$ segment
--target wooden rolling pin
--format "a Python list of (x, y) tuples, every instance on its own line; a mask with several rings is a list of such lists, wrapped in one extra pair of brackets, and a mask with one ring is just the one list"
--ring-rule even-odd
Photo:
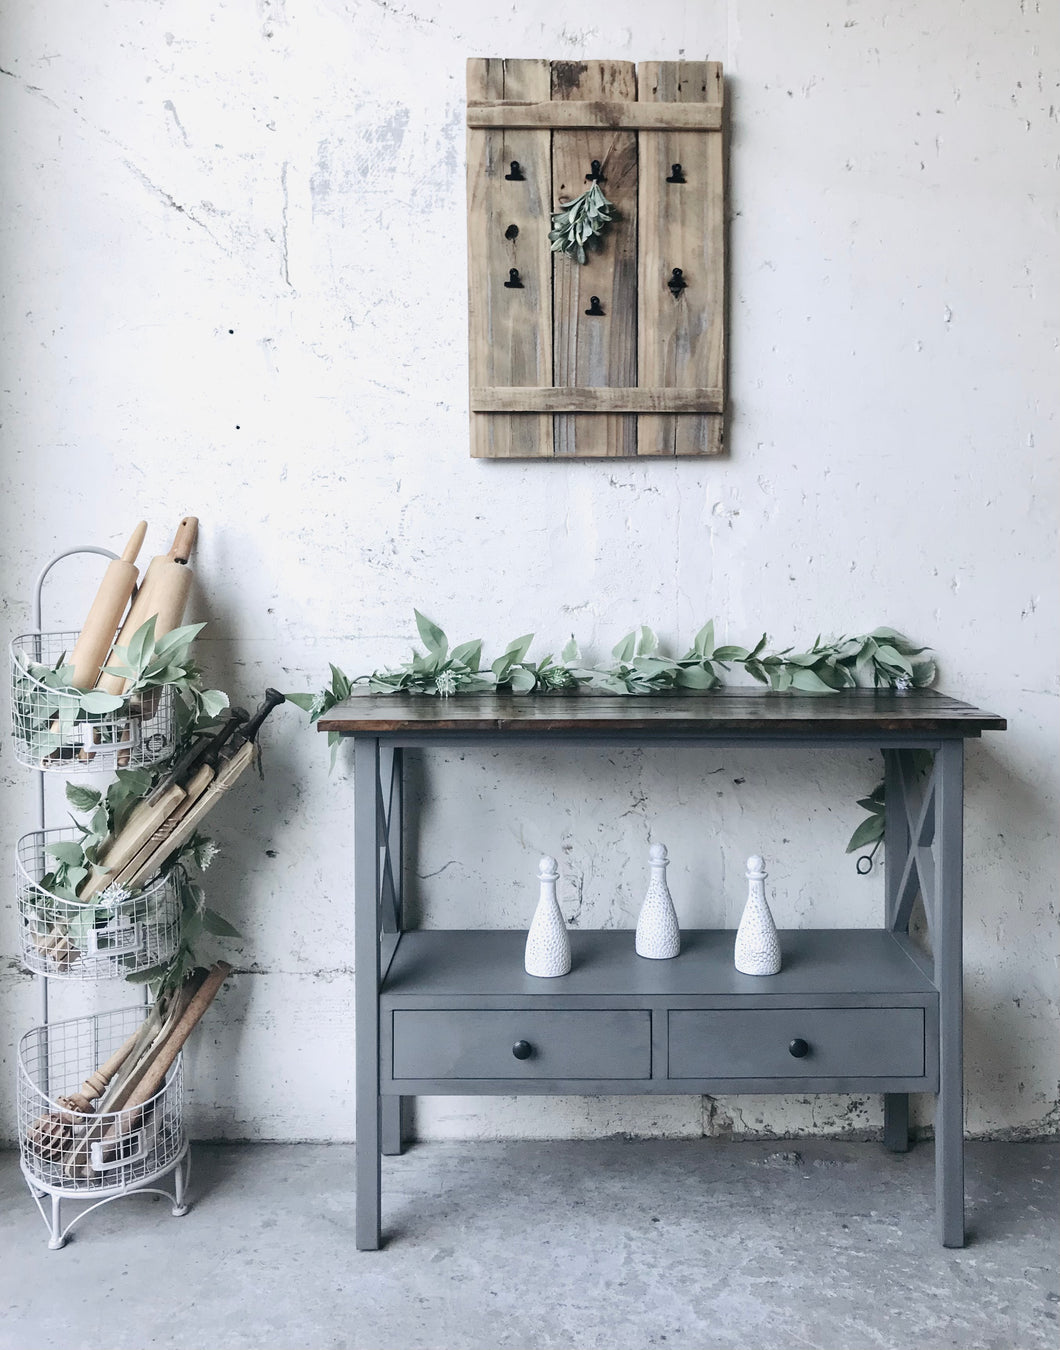
[(120, 624), (133, 592), (139, 573), (134, 564), (147, 530), (147, 521), (141, 521), (136, 527), (119, 559), (110, 562), (70, 657), (74, 668), (73, 687), (90, 690), (103, 680), (100, 671), (110, 651)]
[[(159, 637), (181, 625), (194, 574), (187, 565), (197, 537), (198, 519), (192, 515), (181, 520), (168, 554), (154, 556), (145, 573), (143, 581), (115, 643), (119, 647), (126, 647), (137, 630), (152, 617), (156, 617), (155, 636)], [(124, 694), (127, 681), (120, 676), (101, 674), (95, 687), (109, 693)]]
[(219, 961), (210, 968), (185, 1007), (150, 1068), (118, 1109), (132, 1109), (145, 1103), (159, 1091), (171, 1066), (196, 1025), (210, 1005), (233, 968), (228, 962)]

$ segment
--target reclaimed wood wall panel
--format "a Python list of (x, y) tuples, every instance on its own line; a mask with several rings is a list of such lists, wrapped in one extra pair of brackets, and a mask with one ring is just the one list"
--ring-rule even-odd
[[(676, 456), (717, 455), (723, 448), (726, 372), (724, 117), (722, 69), (718, 62), (523, 61), (476, 58), (468, 63), (468, 202), (471, 423), (473, 456), (498, 458)], [(602, 162), (603, 192), (616, 208), (616, 217), (583, 266), (566, 255), (549, 253), (550, 212), (585, 191), (593, 159)], [(512, 159), (519, 161), (523, 182), (506, 180)], [(669, 285), (677, 267), (684, 283), (674, 294)], [(684, 182), (666, 182), (679, 162)], [(587, 313), (595, 296), (603, 313)], [(513, 267), (520, 285), (507, 287)]]
[[(553, 383), (558, 386), (627, 387), (637, 384), (636, 347), (637, 325), (636, 261), (637, 237), (637, 135), (632, 131), (560, 130), (553, 133), (552, 152), (553, 203), (557, 206), (582, 194), (590, 185), (588, 177), (593, 159), (601, 163), (601, 189), (617, 210), (600, 248), (589, 245), (589, 262), (582, 266), (565, 255), (553, 255)], [(626, 457), (636, 454), (636, 421), (635, 416), (558, 414), (554, 421), (554, 452), (555, 456)], [(556, 62), (552, 66), (552, 98), (557, 101), (635, 101), (637, 89), (633, 62)], [(604, 317), (587, 315), (592, 295), (598, 296)]]
[[(540, 220), (548, 218), (551, 202), (551, 148), (548, 130), (497, 129), (468, 131), (469, 359), (471, 385), (511, 386), (552, 384), (552, 260), (546, 231), (543, 237)], [(552, 455), (552, 417), (529, 415), (516, 418), (472, 417), (472, 456), (494, 458), (533, 458)], [(530, 99), (549, 98), (552, 64), (546, 60), (474, 59), (467, 64), (468, 98)], [(518, 161), (523, 180), (507, 181), (511, 161)], [(522, 288), (506, 286), (512, 267), (517, 269)]]
[[(645, 131), (640, 134), (639, 383), (645, 386), (723, 387), (724, 380), (725, 271), (721, 263), (724, 247), (724, 187), (721, 137), (678, 131)], [(721, 103), (722, 98), (721, 63), (705, 62), (645, 62), (638, 66), (639, 95), (642, 101)], [(677, 416), (641, 416), (638, 422), (639, 455), (713, 455), (722, 450), (722, 414)], [(680, 268), (685, 287), (673, 295), (669, 286), (674, 268)], [(670, 182), (676, 164), (684, 183)]]

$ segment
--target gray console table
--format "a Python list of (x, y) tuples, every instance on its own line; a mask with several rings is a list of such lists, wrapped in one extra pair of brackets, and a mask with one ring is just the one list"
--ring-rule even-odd
[[(318, 727), (354, 738), (354, 788), (357, 1140), (357, 1247), (376, 1250), (381, 1242), (381, 1156), (402, 1150), (402, 1098), (423, 1094), (606, 1093), (881, 1092), (885, 1103), (884, 1142), (896, 1152), (909, 1148), (908, 1093), (934, 1092), (937, 1228), (944, 1246), (963, 1246), (962, 888), (964, 739), (1007, 726), (1003, 719), (932, 691), (850, 691), (831, 697), (728, 690), (705, 695), (664, 697), (464, 695), (447, 700), (359, 693), (320, 719)], [(404, 931), (402, 758), (405, 749), (548, 746), (874, 746), (883, 752), (887, 803), (884, 925), (879, 929), (782, 931), (783, 970), (775, 977), (740, 976), (732, 964), (733, 933), (685, 931), (680, 957), (652, 962), (635, 956), (632, 932), (571, 932), (573, 970), (563, 979), (536, 980), (523, 972), (523, 931)], [(916, 895), (923, 897), (933, 955), (925, 954), (907, 934)], [(916, 774), (912, 751), (934, 751), (934, 768), (925, 779)]]

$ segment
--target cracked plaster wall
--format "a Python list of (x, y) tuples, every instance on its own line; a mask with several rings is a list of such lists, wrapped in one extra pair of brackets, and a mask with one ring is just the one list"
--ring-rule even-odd
[[(936, 646), (944, 689), (1008, 716), (1011, 730), (970, 745), (967, 800), (967, 1101), (971, 1133), (1039, 1133), (1057, 1128), (1056, 953), (1057, 666), (1055, 560), (1057, 25), (1047, 6), (981, 0), (910, 4), (614, 1), (599, 21), (554, 0), (524, 6), (378, 0), (187, 4), (3, 0), (0, 21), (3, 630), (26, 629), (34, 574), (55, 551), (82, 541), (118, 547), (141, 514), (152, 524), (144, 556), (163, 551), (181, 513), (203, 520), (190, 617), (210, 622), (201, 650), (211, 679), (248, 702), (266, 685), (318, 688), (330, 658), (354, 673), (403, 656), (416, 604), (459, 638), (484, 634), (492, 645), (534, 629), (544, 651), (574, 631), (594, 655), (642, 620), (678, 645), (712, 614), (725, 641), (771, 633), (779, 645), (887, 622)], [(723, 59), (732, 102), (731, 457), (718, 463), (472, 463), (467, 450), (463, 146), (464, 59), (479, 54)], [(685, 924), (736, 924), (748, 852), (767, 855), (770, 899), (781, 925), (872, 925), (881, 913), (881, 878), (858, 879), (842, 849), (879, 767), (873, 756), (774, 756), (750, 752), (418, 757), (409, 772), (423, 812), (414, 855), (416, 904), (426, 924), (527, 924), (540, 852), (561, 857), (563, 908), (580, 925), (632, 926), (645, 883), (648, 839), (669, 844), (673, 895)], [(269, 723), (265, 781), (246, 780), (215, 819), (226, 852), (209, 876), (214, 903), (244, 931), (233, 979), (189, 1052), (190, 1122), (199, 1135), (279, 1139), (353, 1137), (349, 759), (328, 778), (325, 749), (290, 708)], [(879, 1126), (877, 1098), (437, 1099), (419, 1104), (419, 1130), (428, 1135), (861, 1131)], [(0, 903), (0, 1136), (13, 1136), (13, 1041), (35, 1018), (34, 989), (16, 962), (17, 929), (10, 887)], [(34, 783), (3, 748), (0, 828), (9, 846), (33, 821)], [(45, 597), (56, 626), (78, 624), (98, 573), (68, 563)], [(122, 987), (56, 990), (55, 1015), (126, 1001)]]

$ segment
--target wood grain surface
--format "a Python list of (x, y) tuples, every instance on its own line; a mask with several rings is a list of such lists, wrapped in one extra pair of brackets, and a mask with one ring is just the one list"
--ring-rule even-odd
[[(472, 128), (514, 128), (623, 129), (717, 130), (721, 128), (723, 112), (720, 101), (713, 104), (673, 103), (643, 106), (623, 101), (617, 102), (598, 99), (582, 102), (575, 106), (560, 100), (539, 103), (510, 100), (473, 100), (469, 97), (467, 112), (467, 125)], [(603, 64), (590, 62), (562, 64)]]
[(593, 413), (634, 413), (651, 412), (688, 413), (706, 410), (720, 411), (723, 405), (721, 389), (655, 387), (619, 388), (575, 386), (533, 387), (495, 387), (470, 390), (472, 411), (534, 414), (539, 411)]
[[(637, 384), (637, 136), (633, 131), (593, 130), (555, 130), (552, 140), (552, 176), (554, 209), (585, 192), (592, 161), (601, 161), (604, 180), (600, 187), (617, 212), (598, 246), (590, 245), (584, 266), (564, 253), (553, 255), (553, 381), (554, 385), (621, 387)], [(554, 452), (557, 457), (626, 457), (636, 454), (636, 418), (632, 415), (587, 415), (560, 413), (554, 418)], [(557, 62), (552, 62), (552, 96), (556, 101), (637, 100), (636, 72), (632, 63), (617, 61)], [(599, 297), (604, 317), (586, 315), (593, 295)]]
[(510, 731), (577, 732), (640, 730), (694, 734), (757, 732), (782, 735), (829, 734), (838, 736), (878, 732), (973, 736), (984, 730), (1005, 730), (1006, 720), (933, 690), (850, 690), (831, 696), (727, 688), (706, 694), (666, 695), (637, 697), (594, 693), (525, 695), (507, 693), (465, 694), (443, 699), (428, 696), (375, 694), (360, 691), (318, 719), (317, 730), (371, 734), (401, 731), (491, 733)]
[[(469, 273), (469, 370), (471, 386), (536, 386), (552, 384), (552, 265), (547, 224), (551, 201), (551, 134), (548, 130), (482, 129), (468, 128), (467, 139), (468, 253)], [(472, 457), (533, 458), (552, 455), (552, 416), (542, 415), (512, 419), (471, 414)], [(479, 97), (548, 98), (552, 65), (546, 60), (471, 59), (467, 67), (468, 99)], [(507, 181), (512, 160), (518, 161), (524, 179)], [(512, 267), (518, 269), (521, 288), (505, 287)]]
[[(640, 210), (638, 380), (644, 386), (711, 386), (723, 391), (725, 379), (724, 165), (722, 136), (672, 131), (645, 131), (640, 134), (639, 206)], [(721, 63), (702, 61), (642, 62), (638, 67), (639, 96), (642, 101), (661, 100), (721, 104), (723, 89)], [(721, 405), (712, 416), (642, 416), (638, 421), (638, 455), (716, 455), (723, 449)], [(680, 268), (687, 287), (674, 297), (667, 285), (674, 268)], [(673, 164), (680, 164), (685, 183), (668, 183)]]

